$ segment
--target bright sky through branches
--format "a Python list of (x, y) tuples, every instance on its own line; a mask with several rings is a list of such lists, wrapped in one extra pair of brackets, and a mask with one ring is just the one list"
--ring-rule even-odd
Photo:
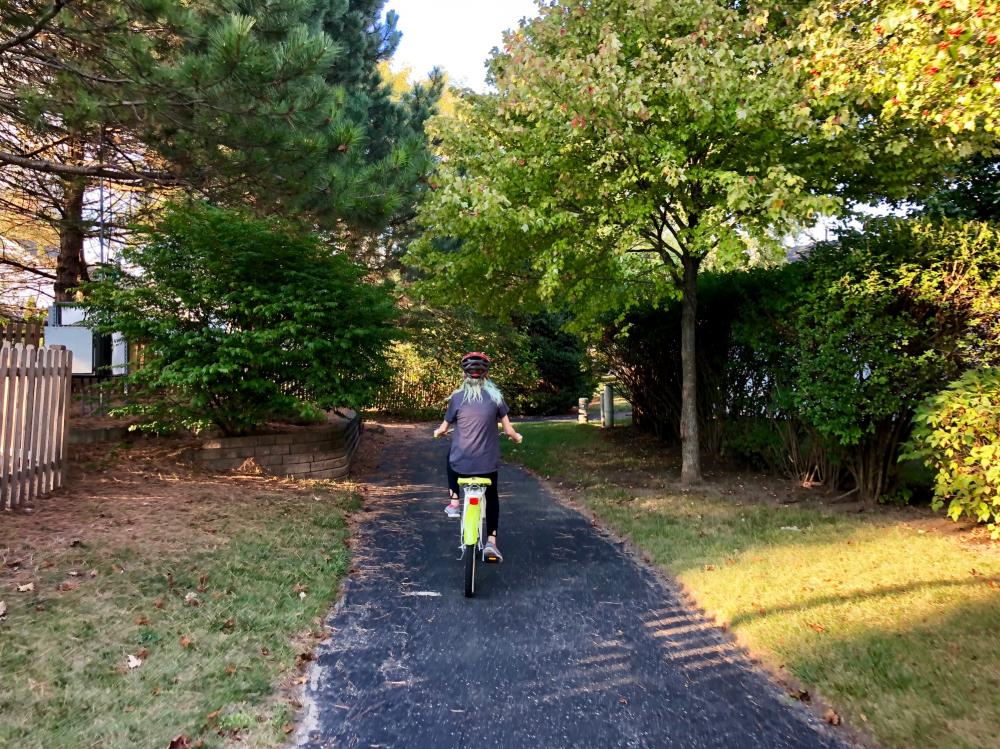
[(452, 82), (458, 85), (466, 85), (478, 91), (485, 90), (485, 62), (492, 48), (500, 45), (502, 32), (516, 27), (520, 18), (536, 16), (537, 10), (534, 0), (388, 0), (385, 10), (395, 10), (399, 16), (398, 28), (402, 31), (403, 37), (392, 63), (394, 70), (410, 67), (415, 78), (423, 78), (434, 66), (440, 66), (448, 73)]

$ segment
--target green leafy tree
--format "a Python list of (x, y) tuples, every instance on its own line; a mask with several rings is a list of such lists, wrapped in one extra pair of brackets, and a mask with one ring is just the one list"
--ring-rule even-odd
[(493, 307), (537, 308), (541, 302), (572, 310), (581, 324), (640, 305), (682, 296), (682, 480), (700, 481), (695, 349), (698, 271), (704, 264), (723, 268), (775, 259), (782, 235), (820, 214), (838, 211), (852, 191), (902, 194), (927, 151), (916, 135), (893, 173), (876, 174), (874, 154), (884, 150), (884, 134), (877, 124), (851, 139), (816, 115), (802, 96), (809, 77), (790, 49), (793, 20), (732, 3), (671, 0), (566, 0), (541, 7), (539, 17), (509, 35), (489, 63), (497, 94), (466, 96), (452, 119), (436, 121), (442, 160), (420, 218), (429, 231), (415, 249), (415, 258), (448, 291), (488, 286), (483, 302)]
[(976, 150), (995, 151), (1000, 120), (1000, 4), (995, 0), (821, 0), (810, 5), (802, 23), (806, 53), (802, 60), (815, 80), (810, 87), (817, 100), (843, 105), (870, 104), (886, 118), (898, 117), (936, 129), (944, 142), (965, 152)]
[(117, 333), (144, 346), (143, 364), (128, 377), (143, 395), (124, 411), (142, 415), (150, 428), (218, 426), (226, 435), (250, 431), (270, 417), (315, 407), (361, 407), (369, 403), (377, 390), (390, 376), (385, 352), (397, 333), (392, 323), (396, 311), (389, 289), (364, 284), (362, 269), (310, 236), (271, 220), (256, 219), (200, 203), (169, 207), (157, 226), (142, 229), (123, 257), (136, 273), (114, 268), (87, 288), (86, 307), (98, 330)]
[(938, 218), (969, 219), (979, 221), (993, 221), (1000, 220), (1000, 158), (978, 155), (957, 165), (947, 176), (940, 188), (923, 201), (925, 214)]

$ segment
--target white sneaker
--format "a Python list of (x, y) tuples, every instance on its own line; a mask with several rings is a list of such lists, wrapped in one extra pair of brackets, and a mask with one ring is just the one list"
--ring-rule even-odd
[(449, 518), (461, 518), (461, 506), (458, 504), (453, 504), (449, 503), (445, 508), (445, 512)]

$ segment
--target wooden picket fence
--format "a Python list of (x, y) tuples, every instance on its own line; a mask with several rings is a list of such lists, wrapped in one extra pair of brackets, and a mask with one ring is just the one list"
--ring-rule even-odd
[(18, 343), (28, 346), (40, 347), (43, 336), (44, 328), (43, 323), (18, 320), (12, 320), (4, 321), (0, 320), (0, 341), (13, 345)]
[(42, 348), (17, 344), (0, 347), (0, 468), (0, 509), (16, 508), (63, 485), (63, 474), (66, 453), (67, 419), (72, 367), (72, 353), (61, 346)]

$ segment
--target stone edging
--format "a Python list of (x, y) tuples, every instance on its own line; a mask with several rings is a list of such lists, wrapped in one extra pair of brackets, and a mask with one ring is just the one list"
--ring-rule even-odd
[(197, 463), (212, 470), (230, 471), (242, 468), (251, 460), (266, 474), (311, 479), (327, 479), (344, 477), (349, 474), (351, 461), (359, 446), (362, 427), (360, 415), (348, 411), (349, 417), (338, 419), (318, 429), (305, 429), (275, 434), (214, 438), (205, 441), (200, 449), (192, 450), (191, 457)]

